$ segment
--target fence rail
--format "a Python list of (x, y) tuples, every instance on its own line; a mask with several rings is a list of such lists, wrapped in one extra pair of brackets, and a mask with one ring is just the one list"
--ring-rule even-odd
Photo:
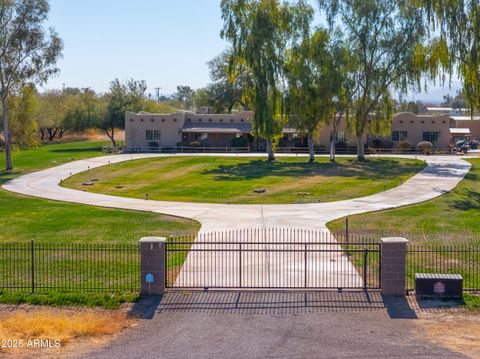
[(465, 291), (480, 291), (480, 246), (477, 244), (464, 244), (444, 245), (426, 244), (428, 245), (409, 244), (407, 248), (407, 290), (414, 291), (414, 285), (415, 273), (461, 274), (463, 278), (463, 287)]
[(0, 291), (46, 292), (57, 291), (80, 292), (119, 293), (139, 292), (140, 287), (139, 271), (140, 267), (140, 253), (138, 244), (70, 244), (38, 243), (32, 242), (0, 243)]
[(194, 242), (175, 241), (166, 243), (166, 287), (172, 289), (239, 288), (272, 289), (290, 288), (295, 289), (380, 289), (380, 243), (354, 240), (339, 242), (329, 233), (305, 230), (254, 229), (201, 234)]
[[(381, 277), (381, 243), (352, 233), (336, 234), (306, 230), (276, 229), (249, 229), (225, 231), (171, 239), (165, 244), (166, 285), (170, 290), (215, 288), (272, 289), (380, 289)], [(113, 293), (140, 292), (140, 248), (138, 244), (73, 244), (39, 243), (33, 242), (0, 243), (0, 293), (11, 292), (48, 292), (55, 291)], [(411, 243), (407, 247), (407, 290), (414, 290), (414, 273), (449, 273), (463, 275), (465, 291), (480, 291), (480, 247), (479, 243), (445, 245), (434, 243), (419, 244)]]
[(126, 148), (124, 152), (133, 153), (250, 153), (250, 147), (238, 147), (222, 146), (218, 147), (210, 146), (176, 146), (171, 147), (140, 147)]
[[(117, 152), (122, 150), (127, 153), (251, 153), (265, 153), (265, 150), (255, 150), (248, 146), (242, 147), (220, 146), (181, 146), (159, 147), (138, 147), (125, 148), (121, 148), (116, 151)], [(366, 154), (401, 154), (422, 155), (424, 153), (415, 149), (405, 150), (397, 148), (374, 148), (370, 147), (366, 149)], [(275, 148), (275, 153), (308, 154), (309, 152), (308, 147), (284, 146)], [(339, 155), (352, 155), (356, 154), (356, 147), (349, 147), (347, 148), (338, 148), (334, 151)], [(314, 154), (323, 155), (329, 154), (329, 148), (323, 148), (314, 147)], [(451, 151), (447, 149), (436, 149), (431, 152), (434, 154), (451, 154)], [(108, 153), (108, 147), (103, 151)]]

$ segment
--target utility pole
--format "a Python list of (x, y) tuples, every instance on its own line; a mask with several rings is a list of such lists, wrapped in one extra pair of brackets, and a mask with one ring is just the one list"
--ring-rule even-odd
[(160, 89), (163, 89), (160, 87), (156, 87), (155, 89), (156, 91), (157, 103), (160, 102)]

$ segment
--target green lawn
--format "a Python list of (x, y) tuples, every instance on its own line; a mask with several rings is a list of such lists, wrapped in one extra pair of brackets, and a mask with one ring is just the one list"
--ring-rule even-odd
[[(351, 233), (359, 233), (369, 235), (375, 238), (379, 238), (383, 236), (405, 236), (412, 242), (424, 243), (431, 242), (451, 244), (455, 243), (480, 242), (480, 158), (467, 160), (472, 164), (472, 168), (463, 181), (453, 190), (449, 193), (424, 203), (380, 212), (362, 214), (349, 217), (349, 229)], [(335, 232), (344, 230), (345, 223), (344, 218), (328, 223), (329, 228)]]
[[(44, 200), (17, 195), (0, 189), (0, 250), (0, 283), (0, 302), (9, 303), (20, 303), (66, 305), (76, 304), (90, 306), (116, 307), (125, 301), (133, 301), (138, 297), (138, 293), (127, 290), (117, 290), (113, 293), (85, 291), (80, 288), (99, 282), (101, 285), (116, 283), (117, 287), (139, 285), (130, 281), (130, 277), (124, 278), (126, 273), (137, 273), (139, 264), (138, 254), (127, 261), (117, 257), (108, 257), (108, 252), (99, 252), (97, 259), (90, 250), (82, 262), (75, 259), (81, 251), (59, 252), (36, 252), (36, 287), (51, 281), (71, 285), (73, 290), (36, 288), (35, 294), (31, 295), (27, 284), (25, 289), (13, 291), (5, 287), (11, 285), (24, 285), (31, 282), (30, 272), (31, 264), (29, 251), (9, 251), (4, 249), (10, 248), (8, 242), (24, 242), (32, 240), (36, 243), (58, 247), (73, 243), (79, 244), (102, 243), (137, 243), (140, 237), (148, 235), (168, 236), (169, 235), (180, 236), (196, 234), (200, 225), (194, 221), (152, 213), (110, 209)], [(13, 156), (14, 172), (0, 171), (0, 184), (23, 174), (62, 164), (69, 161), (102, 155), (101, 150), (102, 142), (76, 142), (62, 144), (46, 145), (34, 150), (15, 151)], [(0, 169), (5, 167), (4, 153), (0, 152)], [(107, 259), (114, 270), (108, 270), (104, 264)], [(73, 288), (79, 285), (79, 291)]]
[[(108, 241), (121, 242), (136, 242), (141, 236), (150, 235), (184, 235), (196, 233), (200, 225), (194, 221), (152, 213), (144, 213), (133, 211), (109, 209), (38, 199), (17, 195), (0, 189), (0, 241), (18, 241), (31, 240), (49, 242), (104, 242)], [(76, 142), (54, 145), (46, 145), (34, 150), (15, 151), (13, 157), (14, 171), (10, 172), (0, 171), (0, 185), (19, 175), (64, 163), (69, 161), (101, 155), (102, 142)], [(0, 152), (0, 168), (4, 168), (5, 164), (4, 154)]]
[[(165, 157), (163, 158), (135, 160), (102, 167), (78, 174), (64, 181), (64, 186), (78, 189), (129, 197), (144, 198), (163, 200), (219, 203), (276, 203), (327, 202), (370, 195), (396, 186), (421, 170), (425, 166), (424, 162), (408, 159), (370, 159), (362, 163), (350, 158), (339, 158), (337, 164), (330, 163), (326, 157), (318, 157), (315, 163), (308, 163), (306, 157), (280, 157), (272, 163), (261, 158), (223, 157)], [(85, 182), (89, 182), (92, 177), (99, 180), (92, 186), (81, 186)], [(261, 194), (253, 192), (257, 188), (265, 188), (266, 192)]]

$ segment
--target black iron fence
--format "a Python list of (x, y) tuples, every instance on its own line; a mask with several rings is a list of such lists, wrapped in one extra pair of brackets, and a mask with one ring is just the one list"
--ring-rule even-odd
[(415, 273), (430, 273), (453, 274), (460, 274), (463, 278), (463, 287), (465, 291), (480, 291), (480, 244), (459, 244), (449, 245), (427, 244), (409, 244), (407, 248), (407, 290), (414, 291), (414, 285)]
[(38, 243), (32, 242), (0, 243), (0, 291), (47, 292), (56, 291), (79, 292), (117, 293), (139, 292), (140, 287), (140, 253), (138, 244), (72, 244)]
[(172, 241), (166, 243), (166, 288), (177, 289), (233, 288), (278, 289), (380, 289), (380, 243), (352, 238), (347, 241), (340, 241), (330, 234), (320, 231), (279, 229), (249, 229), (200, 234), (195, 241)]
[[(169, 289), (240, 288), (251, 289), (379, 289), (381, 280), (381, 243), (366, 237), (349, 234), (331, 234), (320, 231), (281, 229), (246, 229), (208, 233), (202, 233), (197, 236), (176, 238), (168, 241), (165, 246), (166, 266), (166, 284)], [(33, 242), (0, 243), (0, 293), (11, 292), (48, 292), (52, 291), (118, 293), (135, 293), (140, 291), (140, 253), (138, 244), (71, 244), (37, 243)], [(407, 290), (413, 290), (415, 273), (462, 274), (464, 281), (464, 290), (469, 291), (480, 291), (480, 247), (478, 243), (446, 245), (432, 243), (422, 244), (410, 243), (407, 247)]]

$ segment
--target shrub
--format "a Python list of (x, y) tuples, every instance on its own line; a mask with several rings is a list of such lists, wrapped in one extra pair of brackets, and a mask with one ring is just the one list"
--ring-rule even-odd
[(411, 149), (412, 145), (413, 144), (409, 141), (401, 141), (398, 146), (401, 151), (404, 152), (409, 151)]
[(198, 141), (191, 141), (189, 144), (190, 147), (200, 147), (201, 145), (202, 144)]
[(372, 147), (375, 148), (381, 148), (385, 147), (382, 141), (383, 140), (377, 139), (373, 139), (372, 143)]
[(346, 142), (342, 141), (340, 141), (336, 143), (336, 149), (342, 149), (346, 150), (348, 146)]
[(433, 149), (433, 144), (430, 142), (426, 141), (422, 141), (417, 144), (417, 151), (421, 152), (427, 155), (431, 154)]
[(150, 141), (149, 143), (148, 141), (148, 147), (151, 148), (157, 148), (159, 147), (159, 143), (154, 141)]
[(231, 144), (230, 142), (231, 147), (247, 147), (248, 143), (247, 139), (244, 137), (233, 137), (231, 140)]
[(180, 147), (183, 146), (187, 146), (190, 144), (186, 141), (180, 141), (176, 143), (176, 146)]

